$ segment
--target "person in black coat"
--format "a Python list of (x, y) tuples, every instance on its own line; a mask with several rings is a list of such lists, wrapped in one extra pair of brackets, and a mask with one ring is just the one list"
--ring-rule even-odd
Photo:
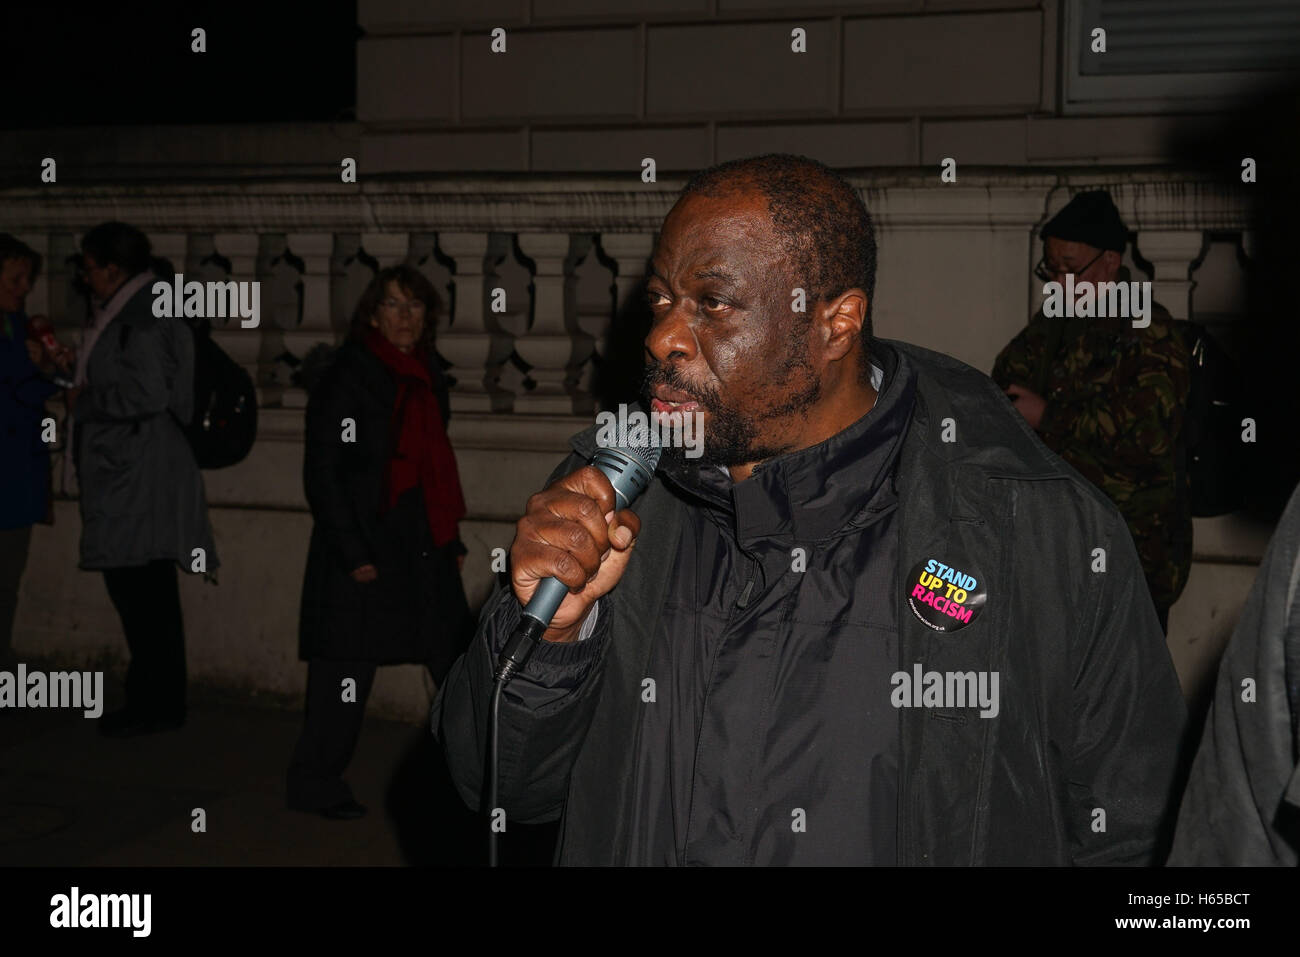
[(379, 272), (360, 300), (353, 317), (351, 334), (313, 391), (306, 412), (304, 486), (314, 520), (301, 601), (300, 656), (309, 662), (305, 725), (288, 772), (288, 804), (293, 809), (318, 812), (330, 818), (356, 818), (366, 813), (342, 777), (353, 752), (377, 665), (423, 662), (438, 686), (469, 641), (474, 627), (459, 574), (466, 550), (459, 538), (457, 524), (465, 511), (454, 455), (444, 430), (449, 418), (447, 385), (431, 345), (438, 297), (430, 282), (415, 269), (402, 264)]

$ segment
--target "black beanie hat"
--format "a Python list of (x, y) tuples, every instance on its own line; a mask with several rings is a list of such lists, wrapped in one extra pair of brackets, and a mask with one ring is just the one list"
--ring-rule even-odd
[(1041, 238), (1055, 237), (1063, 240), (1083, 243), (1098, 249), (1123, 252), (1127, 244), (1127, 233), (1118, 211), (1109, 193), (1103, 189), (1078, 194), (1040, 230)]

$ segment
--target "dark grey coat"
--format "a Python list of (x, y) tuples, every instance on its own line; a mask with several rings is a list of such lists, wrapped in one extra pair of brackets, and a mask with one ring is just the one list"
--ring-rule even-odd
[(87, 367), (87, 384), (76, 400), (74, 442), (83, 527), (80, 568), (103, 569), (142, 565), (156, 559), (174, 559), (186, 571), (194, 570), (194, 548), (204, 548), (209, 573), (219, 567), (200, 470), (178, 420), (189, 421), (193, 403), (194, 345), (192, 333), (181, 319), (154, 317), (149, 283), (129, 299), (96, 340)]
[[(1127, 526), (1111, 502), (1039, 441), (989, 378), (952, 358), (907, 343), (880, 340), (917, 372), (917, 400), (898, 463), (899, 554), (893, 593), (879, 596), (897, 603), (899, 670), (996, 671), (1001, 675), (1001, 712), (988, 720), (961, 708), (906, 708), (901, 712), (897, 836), (899, 865), (1148, 864), (1157, 859), (1187, 712)], [(590, 664), (564, 697), (535, 708), (508, 689), (501, 704), (499, 805), (520, 824), (561, 819), (559, 864), (620, 865), (632, 860), (630, 775), (649, 652), (688, 504), (657, 478), (636, 506), (643, 524), (636, 551), (620, 584), (601, 602), (609, 633), (594, 649), (580, 643), (540, 648), (523, 672), (570, 673), (576, 660), (590, 654)], [(492, 687), (492, 643), (518, 619), (519, 603), (503, 588), (486, 605), (475, 641), (454, 667), (433, 706), (433, 724), (462, 797), (478, 806)], [(907, 603), (906, 577), (913, 562), (944, 553), (968, 555), (980, 563), (989, 597), (979, 620), (953, 634), (938, 633), (920, 622)], [(844, 598), (829, 581), (817, 607), (792, 607), (788, 619), (813, 621), (833, 616)], [(575, 454), (556, 471), (567, 473), (595, 451), (595, 428), (574, 438)], [(1097, 547), (1106, 550), (1105, 571), (1093, 571)], [(955, 441), (944, 441), (947, 424), (955, 425)]]
[(1300, 859), (1300, 620), (1300, 491), (1297, 487), (1275, 531), (1220, 665), (1215, 694), (1181, 807), (1170, 866), (1296, 866)]

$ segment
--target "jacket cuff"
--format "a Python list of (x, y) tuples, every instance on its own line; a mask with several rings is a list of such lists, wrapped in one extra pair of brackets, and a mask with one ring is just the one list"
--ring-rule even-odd
[[(540, 641), (531, 658), (545, 663), (559, 665), (582, 662), (594, 656), (604, 636), (604, 631), (600, 631), (600, 639), (592, 640), (602, 622), (600, 612), (600, 599), (590, 609), (581, 629), (577, 641), (566, 643)], [(609, 616), (602, 616), (607, 620)]]
[[(609, 615), (598, 615), (594, 609), (588, 620), (596, 616), (588, 639), (564, 643), (539, 641), (524, 667), (510, 685), (511, 692), (522, 681), (537, 688), (569, 690), (578, 686), (599, 656), (608, 628)], [(505, 597), (497, 611), (490, 632), (489, 646), (495, 661), (499, 656), (506, 642), (517, 626), (522, 616), (522, 607), (508, 588)], [(587, 622), (583, 622), (584, 633), (587, 629)]]
[(373, 564), (371, 557), (363, 544), (351, 536), (337, 535), (335, 539), (335, 546), (347, 573), (368, 564)]

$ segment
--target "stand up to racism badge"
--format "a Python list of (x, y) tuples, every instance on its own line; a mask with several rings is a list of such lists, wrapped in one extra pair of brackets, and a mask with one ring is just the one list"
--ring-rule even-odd
[(948, 562), (932, 557), (913, 566), (906, 583), (909, 604), (916, 617), (929, 627), (940, 632), (953, 632), (973, 622), (984, 606), (987, 596), (985, 587), (978, 573), (969, 562), (950, 556)]

